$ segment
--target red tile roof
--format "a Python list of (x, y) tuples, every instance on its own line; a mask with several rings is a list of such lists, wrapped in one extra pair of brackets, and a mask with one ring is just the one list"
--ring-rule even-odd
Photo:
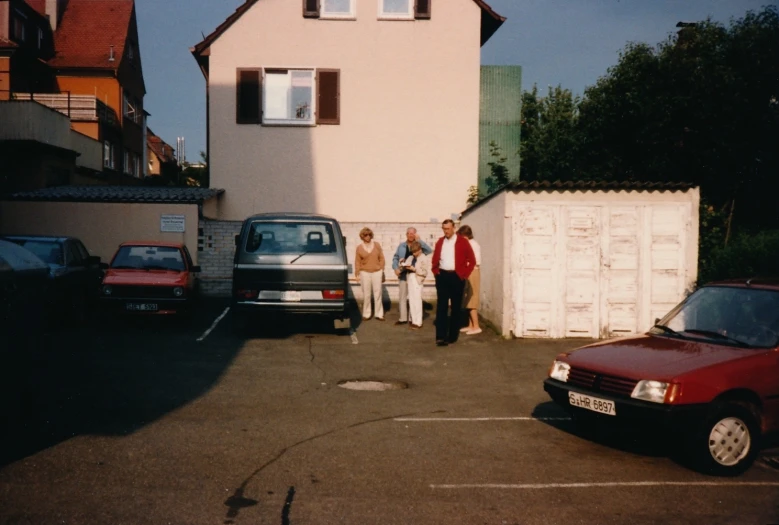
[(166, 143), (158, 136), (153, 133), (150, 128), (147, 128), (147, 145), (157, 156), (161, 162), (170, 162), (175, 161), (174, 153), (172, 147)]
[[(259, 0), (245, 0), (244, 4), (238, 7), (235, 12), (231, 15), (210, 34), (204, 38), (204, 40), (194, 46), (190, 50), (195, 57), (202, 55), (218, 37), (222, 34), (237, 20)], [(482, 11), (482, 15), (481, 26), (482, 30), (481, 39), (482, 46), (502, 24), (507, 19), (497, 13), (483, 0), (473, 0)]]
[[(54, 67), (64, 67), (118, 69), (122, 58), (134, 7), (134, 0), (69, 0), (55, 34), (56, 56), (49, 63)], [(112, 45), (114, 61), (109, 61)]]

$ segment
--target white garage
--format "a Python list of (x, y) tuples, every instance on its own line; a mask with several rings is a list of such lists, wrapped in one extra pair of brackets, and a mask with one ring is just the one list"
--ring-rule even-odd
[(697, 279), (699, 189), (686, 183), (583, 182), (517, 182), (463, 212), (461, 222), (471, 226), (482, 249), (480, 314), (498, 328), (504, 336), (558, 338), (569, 337), (606, 338), (644, 332), (691, 291)]

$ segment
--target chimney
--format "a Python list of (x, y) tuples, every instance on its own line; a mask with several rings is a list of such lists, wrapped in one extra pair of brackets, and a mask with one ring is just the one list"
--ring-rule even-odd
[(49, 19), (51, 27), (53, 32), (56, 31), (58, 25), (60, 13), (60, 8), (61, 0), (45, 0), (45, 14)]

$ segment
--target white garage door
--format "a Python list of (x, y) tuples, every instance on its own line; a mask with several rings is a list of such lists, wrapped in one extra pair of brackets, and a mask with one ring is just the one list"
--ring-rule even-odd
[(604, 337), (626, 335), (646, 330), (654, 319), (663, 315), (683, 297), (685, 284), (686, 219), (689, 215), (689, 204), (639, 206), (542, 204), (514, 202), (512, 257), (512, 281), (514, 293), (515, 334), (524, 337)]

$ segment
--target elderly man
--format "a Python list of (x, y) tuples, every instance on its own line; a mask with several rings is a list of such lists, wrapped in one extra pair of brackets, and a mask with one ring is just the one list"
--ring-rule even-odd
[[(462, 303), (465, 283), (476, 266), (476, 260), (474, 252), (468, 239), (455, 233), (454, 222), (447, 218), (442, 224), (443, 236), (436, 243), (432, 260), (432, 270), (435, 276), (437, 299), (436, 328), (436, 345), (443, 346), (456, 342), (459, 334)], [(451, 317), (448, 315), (451, 302)]]
[(410, 248), (411, 244), (415, 241), (419, 242), (424, 254), (429, 255), (433, 250), (419, 238), (416, 228), (410, 226), (406, 232), (406, 241), (401, 243), (397, 248), (392, 261), (392, 267), (399, 281), (399, 319), (394, 325), (403, 325), (408, 323), (408, 287), (407, 276), (408, 272), (400, 269), (400, 262), (411, 255)]

